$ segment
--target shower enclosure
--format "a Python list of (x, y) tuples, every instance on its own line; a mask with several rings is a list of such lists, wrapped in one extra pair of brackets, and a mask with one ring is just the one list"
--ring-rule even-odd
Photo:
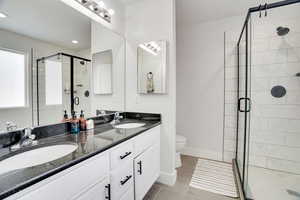
[(69, 118), (72, 111), (76, 111), (78, 113), (82, 110), (88, 113), (90, 112), (89, 102), (90, 84), (90, 64), (91, 60), (81, 57), (64, 53), (59, 53), (41, 58), (36, 60), (36, 70), (35, 75), (36, 87), (34, 93), (35, 94), (34, 101), (34, 108), (33, 112), (35, 117), (34, 120), (35, 125), (46, 125), (60, 122), (63, 119), (64, 111), (67, 111)]
[(287, 0), (275, 3), (261, 5), (254, 8), (250, 8), (237, 44), (237, 90), (236, 141), (236, 151), (235, 160), (242, 188), (247, 199), (268, 200), (292, 200), (300, 199), (300, 0)]

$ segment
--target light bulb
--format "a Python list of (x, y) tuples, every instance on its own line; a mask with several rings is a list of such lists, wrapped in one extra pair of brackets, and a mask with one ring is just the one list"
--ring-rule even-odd
[(109, 9), (108, 12), (111, 16), (115, 14), (115, 11), (113, 9)]
[(105, 8), (105, 3), (103, 1), (99, 0), (94, 0), (95, 3), (101, 8)]
[(0, 18), (6, 18), (7, 16), (8, 15), (4, 15), (6, 14), (0, 12)]

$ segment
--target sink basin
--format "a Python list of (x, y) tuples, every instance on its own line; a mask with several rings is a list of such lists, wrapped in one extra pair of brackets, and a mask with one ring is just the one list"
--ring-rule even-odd
[(49, 162), (50, 162), (65, 156), (75, 151), (78, 147), (76, 144), (65, 144), (61, 145), (57, 145), (42, 147), (21, 153), (14, 156), (8, 158), (4, 160), (0, 161), (0, 174), (15, 170), (31, 167), (43, 164)]
[(140, 127), (145, 126), (145, 123), (125, 123), (127, 124), (122, 124), (114, 126), (115, 128), (120, 129), (131, 129)]

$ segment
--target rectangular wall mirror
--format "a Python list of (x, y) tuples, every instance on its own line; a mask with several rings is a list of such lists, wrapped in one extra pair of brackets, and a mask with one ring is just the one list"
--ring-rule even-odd
[(95, 94), (112, 94), (112, 75), (113, 59), (112, 50), (108, 50), (106, 51), (105, 51), (93, 54), (92, 59), (93, 73), (94, 93)]
[(163, 94), (167, 92), (166, 85), (166, 80), (167, 76), (166, 72), (167, 64), (167, 41), (153, 41), (145, 43), (139, 45), (137, 53), (138, 53), (138, 93), (145, 94)]

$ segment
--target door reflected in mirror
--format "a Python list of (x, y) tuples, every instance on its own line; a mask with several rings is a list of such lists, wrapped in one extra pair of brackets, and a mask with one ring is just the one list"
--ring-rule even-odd
[(93, 70), (93, 76), (94, 90), (94, 94), (112, 94), (112, 75), (113, 59), (112, 50), (109, 50), (105, 51), (93, 54), (92, 60)]
[(145, 43), (139, 45), (138, 50), (138, 93), (145, 94), (162, 94), (166, 93), (166, 69), (167, 63), (166, 59), (167, 55), (167, 41), (153, 41)]

